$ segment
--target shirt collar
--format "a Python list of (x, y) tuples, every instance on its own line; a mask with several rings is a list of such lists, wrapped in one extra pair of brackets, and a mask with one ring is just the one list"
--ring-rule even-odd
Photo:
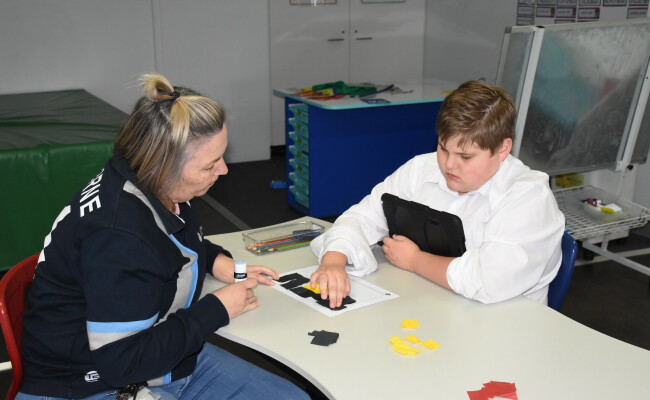
[[(141, 189), (135, 173), (131, 169), (127, 160), (121, 155), (116, 153), (111, 160), (111, 165), (116, 172), (121, 176), (135, 185), (139, 189), (140, 189), (152, 206), (160, 218), (167, 232), (171, 234), (176, 233), (183, 229), (185, 225), (185, 221), (180, 216), (175, 214), (166, 208), (160, 200)], [(182, 213), (183, 204), (179, 204)]]

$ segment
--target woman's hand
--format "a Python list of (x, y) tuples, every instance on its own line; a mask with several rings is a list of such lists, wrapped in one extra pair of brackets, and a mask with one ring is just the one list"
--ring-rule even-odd
[[(234, 283), (234, 260), (222, 253), (215, 260), (212, 271), (215, 278), (225, 283)], [(275, 284), (273, 281), (279, 279), (278, 273), (274, 270), (265, 266), (257, 265), (247, 266), (247, 277), (255, 280), (256, 282), (271, 286)]]
[(383, 239), (383, 244), (381, 248), (389, 262), (399, 268), (410, 271), (414, 271), (414, 269), (416, 258), (421, 251), (417, 245), (407, 237), (400, 235), (393, 235), (393, 237), (387, 237)]
[(251, 265), (247, 267), (247, 277), (254, 279), (259, 283), (271, 286), (275, 285), (274, 280), (279, 280), (279, 274), (274, 270), (265, 266), (259, 265)]
[(255, 279), (248, 279), (244, 281), (228, 285), (211, 293), (219, 299), (227, 310), (230, 319), (250, 310), (257, 308), (259, 304), (253, 290), (258, 284)]
[(226, 283), (234, 283), (234, 260), (223, 253), (218, 255), (214, 262), (212, 270), (212, 275), (220, 281)]

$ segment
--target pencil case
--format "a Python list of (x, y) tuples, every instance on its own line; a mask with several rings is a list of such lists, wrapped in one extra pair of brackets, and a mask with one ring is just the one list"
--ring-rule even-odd
[(318, 236), (324, 232), (324, 227), (317, 224), (311, 221), (306, 220), (288, 224), (280, 225), (273, 227), (254, 230), (242, 233), (244, 243), (247, 250), (257, 255), (265, 255), (293, 249), (308, 246), (312, 239)]

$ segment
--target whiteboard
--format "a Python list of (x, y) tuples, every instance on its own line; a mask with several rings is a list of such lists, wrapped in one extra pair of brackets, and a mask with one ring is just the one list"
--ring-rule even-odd
[(509, 27), (504, 40), (497, 83), (511, 94), (519, 111), (517, 134), (513, 154), (530, 167), (554, 175), (562, 173), (591, 171), (606, 168), (619, 169), (627, 146), (632, 146), (627, 162), (642, 163), (646, 161), (650, 147), (650, 121), (647, 113), (648, 79), (648, 62), (650, 58), (650, 18), (623, 21), (564, 24), (539, 27)]

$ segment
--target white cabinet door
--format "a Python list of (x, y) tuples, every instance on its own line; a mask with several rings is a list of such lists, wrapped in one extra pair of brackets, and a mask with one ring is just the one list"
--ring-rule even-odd
[[(330, 5), (291, 5), (300, 1), (295, 0), (269, 0), (270, 30), (271, 84), (273, 88), (299, 87), (341, 80), (347, 82), (349, 75), (349, 0), (332, 0)], [(272, 145), (284, 145), (284, 99), (273, 95), (271, 104), (272, 120)]]
[(359, 0), (351, 0), (350, 21), (350, 83), (368, 82), (382, 84), (405, 82), (420, 82), (423, 78), (424, 34), (425, 18), (425, 0), (404, 0), (404, 2), (371, 2)]
[[(366, 0), (269, 0), (271, 73), (271, 86), (276, 89), (307, 86), (341, 80), (347, 83), (369, 82), (379, 84), (422, 81), (423, 75), (425, 0), (409, 0), (390, 2), (370, 2)], [(273, 95), (271, 103), (272, 121), (272, 145), (284, 145), (284, 103), (282, 98)], [(316, 3), (319, 5), (292, 5), (292, 3)]]

